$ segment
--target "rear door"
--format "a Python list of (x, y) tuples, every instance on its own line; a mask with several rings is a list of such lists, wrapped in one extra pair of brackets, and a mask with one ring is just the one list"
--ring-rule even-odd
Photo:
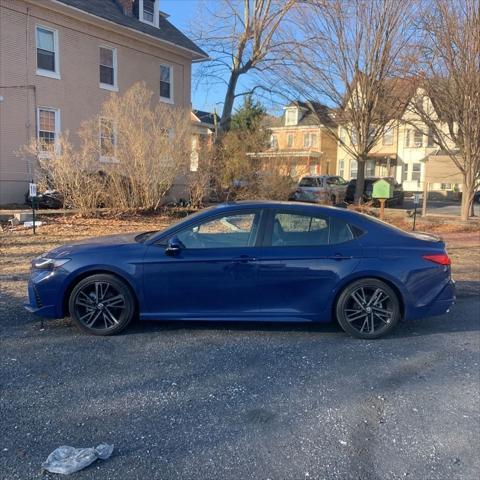
[(289, 320), (318, 320), (330, 318), (331, 306), (337, 284), (354, 270), (362, 255), (361, 245), (349, 225), (337, 217), (308, 212), (304, 210), (278, 209), (269, 212), (262, 252), (258, 262), (258, 287), (261, 294), (258, 298), (260, 316)]

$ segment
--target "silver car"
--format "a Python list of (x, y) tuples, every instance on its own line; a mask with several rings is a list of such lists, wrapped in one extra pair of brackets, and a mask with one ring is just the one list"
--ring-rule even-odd
[(292, 194), (289, 199), (291, 200), (318, 203), (327, 203), (336, 204), (344, 201), (345, 196), (348, 183), (341, 176), (332, 176), (324, 175), (322, 176), (306, 176), (301, 179), (296, 190)]

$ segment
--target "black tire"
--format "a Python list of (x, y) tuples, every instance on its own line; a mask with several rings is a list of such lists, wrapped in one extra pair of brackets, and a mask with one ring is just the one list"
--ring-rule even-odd
[(347, 286), (341, 293), (335, 306), (336, 318), (344, 331), (354, 337), (362, 339), (375, 339), (385, 336), (394, 329), (400, 318), (401, 314), (398, 296), (392, 288), (380, 280), (372, 278), (364, 278), (356, 281)]
[(73, 289), (69, 298), (69, 310), (71, 318), (80, 330), (90, 334), (102, 336), (117, 334), (127, 327), (132, 320), (135, 313), (135, 300), (132, 291), (124, 281), (114, 275), (106, 274), (95, 274), (81, 280)]

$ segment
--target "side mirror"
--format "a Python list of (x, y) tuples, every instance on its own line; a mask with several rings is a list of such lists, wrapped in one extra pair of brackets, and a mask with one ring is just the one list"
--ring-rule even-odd
[(170, 238), (168, 242), (167, 246), (165, 250), (165, 254), (170, 256), (174, 256), (178, 254), (182, 249), (182, 245), (179, 239), (175, 236), (171, 238)]

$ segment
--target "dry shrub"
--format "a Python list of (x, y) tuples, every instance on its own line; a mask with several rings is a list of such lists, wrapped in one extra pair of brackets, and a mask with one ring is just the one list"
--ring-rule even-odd
[(266, 148), (268, 132), (259, 128), (258, 130), (232, 130), (223, 136), (217, 171), (220, 181), (229, 199), (253, 199), (286, 200), (296, 184), (293, 179), (284, 173), (289, 169), (279, 164), (278, 160), (274, 160), (257, 156), (253, 152), (262, 152)]
[(38, 159), (37, 178), (63, 194), (66, 204), (86, 213), (98, 207), (105, 207), (117, 212), (126, 211), (143, 211), (156, 210), (164, 201), (176, 178), (185, 173), (190, 153), (190, 119), (189, 112), (158, 101), (143, 83), (136, 83), (122, 96), (114, 94), (102, 105), (100, 113), (83, 123), (79, 132), (80, 146), (76, 150), (70, 143), (67, 136), (62, 137), (56, 148), (50, 148), (48, 154), (42, 152), (46, 147), (35, 142), (25, 149)]

